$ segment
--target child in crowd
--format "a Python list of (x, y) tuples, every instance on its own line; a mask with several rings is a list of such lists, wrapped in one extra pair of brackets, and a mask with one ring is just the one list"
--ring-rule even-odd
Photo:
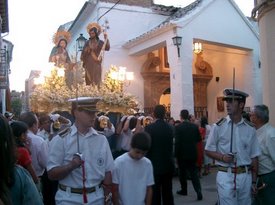
[(31, 154), (27, 147), (25, 145), (27, 142), (27, 135), (28, 127), (26, 123), (19, 121), (15, 121), (11, 122), (10, 126), (12, 129), (16, 144), (17, 148), (17, 164), (22, 166), (23, 167), (29, 172), (32, 177), (35, 184), (39, 183), (38, 182), (38, 178), (35, 173), (34, 170), (32, 163)]
[(119, 157), (115, 161), (115, 167), (112, 174), (113, 178), (113, 187), (114, 191), (113, 196), (113, 201), (114, 205), (126, 204), (137, 205), (150, 205), (152, 200), (152, 186), (154, 183), (153, 170), (151, 162), (145, 155), (149, 149), (151, 144), (151, 139), (149, 135), (145, 132), (139, 132), (134, 134), (131, 141), (131, 147), (129, 152), (125, 153)]

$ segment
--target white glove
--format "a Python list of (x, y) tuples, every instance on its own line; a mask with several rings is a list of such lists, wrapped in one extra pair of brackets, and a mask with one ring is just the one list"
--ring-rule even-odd
[(127, 115), (124, 115), (121, 119), (120, 121), (123, 122), (127, 117)]
[(107, 119), (105, 120), (109, 121), (109, 117), (102, 115), (97, 119), (100, 121), (103, 119)]
[(54, 121), (58, 120), (60, 116), (59, 114), (51, 114), (49, 115), (51, 120)]

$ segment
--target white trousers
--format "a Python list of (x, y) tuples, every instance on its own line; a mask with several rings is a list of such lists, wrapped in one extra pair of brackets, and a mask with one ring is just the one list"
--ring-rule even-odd
[(217, 173), (216, 180), (217, 187), (218, 193), (218, 197), (219, 205), (250, 205), (252, 200), (251, 190), (252, 182), (252, 177), (250, 172), (248, 173), (237, 174), (236, 177), (236, 190), (234, 190), (234, 173), (228, 172), (224, 172), (220, 171)]
[[(71, 193), (70, 190), (64, 191), (63, 191), (59, 189), (58, 190), (55, 197), (56, 205), (83, 205), (83, 195), (81, 194)], [(91, 193), (87, 193), (87, 195), (88, 203), (85, 203), (85, 205), (104, 205), (104, 193), (102, 188), (100, 188), (95, 191), (96, 192)]]

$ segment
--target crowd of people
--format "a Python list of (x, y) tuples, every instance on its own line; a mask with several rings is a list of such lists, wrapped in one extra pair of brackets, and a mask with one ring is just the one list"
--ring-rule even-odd
[(0, 115), (0, 150), (3, 167), (0, 178), (0, 204), (33, 204), (37, 205), (42, 204), (48, 205), (57, 204), (97, 204), (166, 205), (174, 205), (173, 186), (173, 177), (178, 174), (181, 189), (175, 192), (180, 195), (188, 195), (187, 182), (189, 178), (197, 195), (197, 200), (203, 200), (202, 187), (200, 181), (201, 177), (210, 174), (211, 166), (214, 162), (218, 170), (216, 178), (218, 195), (217, 204), (256, 205), (268, 205), (274, 203), (275, 169), (275, 130), (269, 123), (269, 114), (268, 107), (264, 105), (255, 105), (251, 112), (248, 120), (242, 116), (248, 94), (238, 90), (224, 89), (224, 96), (228, 115), (212, 125), (208, 125), (207, 118), (195, 119), (190, 115), (188, 110), (184, 109), (179, 113), (180, 120), (176, 121), (167, 117), (164, 105), (156, 105), (152, 114), (137, 113), (132, 115), (118, 115), (115, 119), (108, 113), (99, 113), (95, 105), (101, 98), (89, 97), (80, 97), (70, 100), (72, 106), (71, 114), (62, 112), (48, 113), (23, 112), (16, 121), (11, 114)]

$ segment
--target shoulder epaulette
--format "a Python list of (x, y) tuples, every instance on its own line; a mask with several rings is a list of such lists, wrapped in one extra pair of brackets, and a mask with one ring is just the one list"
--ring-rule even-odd
[(253, 123), (246, 119), (244, 119), (244, 122), (249, 125), (249, 126), (254, 127), (254, 124)]
[(215, 123), (219, 126), (223, 124), (226, 120), (226, 118), (222, 118), (217, 122)]
[(57, 134), (62, 138), (63, 138), (68, 135), (71, 131), (71, 129), (72, 128), (68, 127), (64, 129)]

